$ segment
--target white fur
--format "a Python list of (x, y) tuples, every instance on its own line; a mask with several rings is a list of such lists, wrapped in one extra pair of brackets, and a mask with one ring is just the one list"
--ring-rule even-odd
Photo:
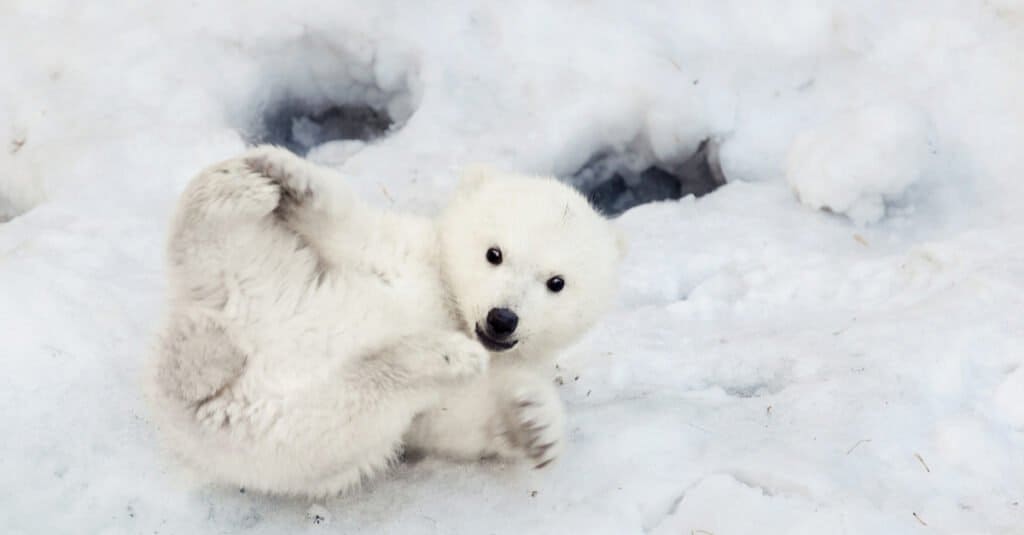
[[(181, 198), (169, 245), (170, 304), (151, 384), (159, 424), (173, 450), (208, 478), (273, 493), (319, 496), (343, 491), (386, 468), (403, 448), (473, 459), (489, 455), (530, 459), (543, 466), (561, 451), (562, 408), (549, 377), (543, 375), (559, 349), (576, 339), (597, 317), (611, 298), (620, 251), (613, 229), (575, 191), (551, 179), (504, 176), (485, 170), (472, 171), (444, 215), (434, 221), (381, 211), (357, 199), (340, 176), (274, 147), (262, 147), (206, 170), (193, 180)], [(518, 344), (511, 350), (489, 355), (473, 333), (492, 307), (508, 307), (519, 313)], [(506, 260), (497, 267), (484, 260), (488, 247), (501, 246)], [(565, 289), (555, 295), (544, 284), (554, 274), (566, 279)]]

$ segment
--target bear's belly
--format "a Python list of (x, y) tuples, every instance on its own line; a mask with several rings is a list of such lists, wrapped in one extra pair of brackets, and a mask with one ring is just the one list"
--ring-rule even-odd
[(246, 308), (248, 313), (233, 322), (241, 345), (248, 356), (247, 373), (258, 372), (269, 391), (284, 394), (319, 380), (339, 367), (386, 347), (405, 337), (457, 328), (446, 308), (442, 291), (435, 275), (427, 269), (414, 266), (403, 271), (343, 270), (333, 273), (320, 284), (306, 282), (309, 278), (299, 277), (308, 288), (298, 292), (290, 280), (281, 280), (276, 291), (252, 298)]

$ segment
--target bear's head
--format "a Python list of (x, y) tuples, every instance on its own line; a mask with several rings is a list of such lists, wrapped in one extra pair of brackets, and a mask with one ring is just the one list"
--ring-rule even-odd
[(484, 168), (473, 168), (465, 173), (455, 197), (439, 219), (443, 275), (458, 313), (481, 342), (492, 352), (509, 351), (531, 356), (548, 355), (574, 341), (605, 311), (615, 293), (619, 263), (625, 248), (621, 234), (575, 190), (553, 179), (500, 173)]

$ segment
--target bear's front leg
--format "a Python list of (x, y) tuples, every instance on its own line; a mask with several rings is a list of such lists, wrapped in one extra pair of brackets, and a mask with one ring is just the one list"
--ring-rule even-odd
[(537, 468), (542, 468), (557, 458), (562, 453), (564, 438), (564, 409), (553, 384), (549, 383), (522, 385), (512, 390), (505, 399), (501, 413), (496, 419), (497, 425), (494, 431), (496, 447), (499, 455), (512, 458), (525, 458)]
[(564, 409), (553, 383), (541, 374), (515, 370), (492, 369), (488, 374), (448, 390), (437, 407), (419, 416), (405, 437), (406, 449), (413, 453), (443, 456), (466, 460), (496, 457), (512, 460), (524, 460), (539, 468), (546, 466), (561, 454), (564, 441)]
[(246, 357), (232, 342), (222, 328), (209, 318), (196, 314), (179, 313), (170, 321), (165, 333), (160, 339), (156, 372), (156, 383), (164, 395), (188, 406), (197, 405), (213, 397), (226, 386), (234, 382), (242, 373), (246, 363)]
[(406, 336), (366, 355), (352, 372), (350, 380), (371, 384), (373, 388), (404, 389), (442, 384), (478, 376), (487, 370), (490, 355), (479, 342), (460, 332), (453, 331)]

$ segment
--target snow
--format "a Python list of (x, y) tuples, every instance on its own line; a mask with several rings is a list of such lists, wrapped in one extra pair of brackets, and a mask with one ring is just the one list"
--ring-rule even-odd
[(788, 155), (786, 177), (801, 202), (812, 207), (845, 214), (857, 224), (877, 223), (885, 216), (887, 204), (902, 201), (909, 187), (922, 177), (929, 150), (929, 142), (924, 120), (913, 110), (900, 107), (865, 107), (847, 115), (834, 119), (818, 129), (811, 129), (796, 136)]
[[(1024, 534), (1024, 218), (1019, 207), (1024, 169), (1024, 6), (1014, 0), (780, 1), (442, 3), (434, 5), (395, 2), (77, 3), (56, 0), (6, 3), (0, 13), (6, 60), (0, 87), (0, 207), (0, 229), (0, 409), (6, 433), (0, 444), (0, 523), (7, 533), (283, 533), (304, 532), (417, 533), (879, 533)], [(420, 213), (435, 212), (450, 192), (459, 166), (480, 161), (521, 171), (571, 176), (596, 154), (621, 153), (663, 163), (687, 158), (704, 138), (716, 138), (727, 185), (707, 196), (634, 207), (616, 220), (630, 241), (618, 307), (553, 370), (568, 408), (569, 442), (564, 459), (541, 472), (503, 464), (458, 465), (431, 459), (403, 467), (357, 494), (319, 502), (278, 499), (186, 480), (160, 450), (142, 399), (140, 379), (162, 302), (164, 231), (177, 194), (198, 168), (241, 151), (273, 111), (288, 102), (308, 107), (364, 103), (386, 111), (396, 124), (389, 134), (369, 142), (341, 141), (314, 148), (309, 157), (338, 167), (370, 201)]]

